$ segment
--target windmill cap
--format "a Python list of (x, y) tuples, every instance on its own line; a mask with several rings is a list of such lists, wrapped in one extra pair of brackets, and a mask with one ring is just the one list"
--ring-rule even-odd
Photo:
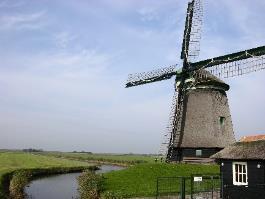
[(197, 71), (196, 71), (193, 76), (193, 80), (196, 84), (196, 87), (201, 86), (214, 86), (222, 89), (226, 91), (228, 91), (230, 87), (230, 86), (220, 79), (214, 75), (209, 72), (209, 71), (202, 69)]

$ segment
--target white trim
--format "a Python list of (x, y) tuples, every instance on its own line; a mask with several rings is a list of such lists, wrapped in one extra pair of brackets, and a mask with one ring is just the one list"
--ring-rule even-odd
[[(244, 185), (248, 185), (248, 177), (247, 162), (233, 162), (232, 165), (233, 181), (233, 185), (239, 185), (237, 186)], [(238, 180), (236, 180), (236, 165), (241, 165), (242, 167), (242, 171), (237, 174)], [(240, 182), (239, 180), (239, 177), (241, 174), (242, 178), (245, 174), (246, 178), (246, 182), (243, 182), (243, 177)], [(243, 167), (245, 167), (245, 172), (243, 172)]]

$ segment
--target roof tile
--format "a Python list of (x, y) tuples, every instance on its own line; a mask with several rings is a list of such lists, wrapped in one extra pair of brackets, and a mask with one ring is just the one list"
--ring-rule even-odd
[(254, 141), (265, 140), (265, 135), (257, 135), (253, 136), (245, 136), (240, 139), (240, 142), (250, 142)]

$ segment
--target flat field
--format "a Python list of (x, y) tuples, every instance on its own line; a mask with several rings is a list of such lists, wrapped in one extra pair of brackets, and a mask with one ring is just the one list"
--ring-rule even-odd
[(152, 155), (144, 155), (124, 154), (97, 154), (83, 153), (79, 153), (51, 152), (42, 152), (38, 154), (49, 156), (74, 160), (87, 161), (97, 161), (114, 163), (129, 164), (149, 163), (154, 163), (156, 157)]

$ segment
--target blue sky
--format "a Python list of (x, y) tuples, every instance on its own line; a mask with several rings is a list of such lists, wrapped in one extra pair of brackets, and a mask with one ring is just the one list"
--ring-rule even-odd
[[(78, 0), (38, 0), (0, 0), (0, 90), (1, 94), (0, 105), (0, 148), (23, 148), (34, 147), (49, 150), (83, 150), (97, 152), (115, 152), (154, 153), (158, 151), (167, 124), (174, 87), (174, 79), (129, 89), (124, 88), (128, 73), (147, 71), (179, 63), (187, 0)], [(265, 2), (261, 0), (204, 0), (204, 20), (200, 59), (208, 58), (259, 46), (265, 45), (265, 29), (264, 12)], [(235, 133), (238, 139), (242, 136), (265, 133), (265, 88), (265, 70), (260, 72), (224, 80), (232, 86), (228, 94)]]

